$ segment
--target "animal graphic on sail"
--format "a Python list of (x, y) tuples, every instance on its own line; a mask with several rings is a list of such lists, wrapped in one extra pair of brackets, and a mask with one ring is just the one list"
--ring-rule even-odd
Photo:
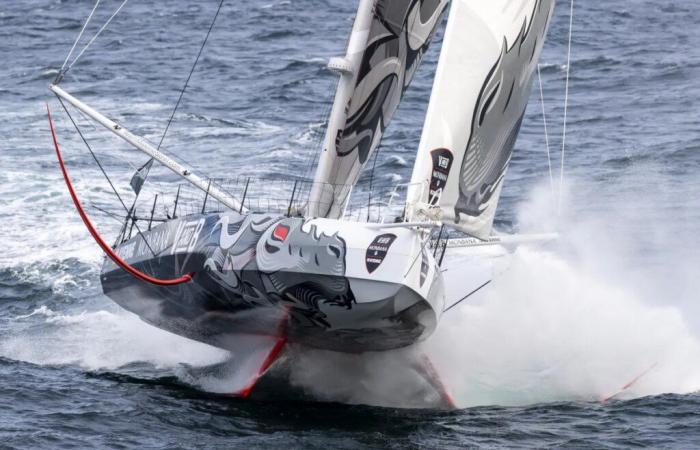
[(531, 19), (523, 24), (521, 31), (512, 44), (504, 40), (500, 57), (491, 70), (479, 94), (477, 105), (473, 113), (472, 132), (465, 153), (460, 171), (459, 196), (455, 206), (455, 218), (458, 223), (461, 213), (475, 218), (487, 212), (493, 217), (502, 184), (522, 122), (531, 88), (534, 68), (537, 63), (537, 53), (546, 32), (553, 0), (538, 0), (535, 4)]
[(339, 156), (345, 156), (357, 150), (360, 163), (365, 163), (376, 144), (374, 136), (380, 137), (391, 120), (405, 90), (410, 83), (425, 50), (428, 46), (441, 11), (437, 9), (442, 3), (436, 0), (423, 1), (419, 0), (396, 2), (398, 1), (380, 0), (375, 7), (375, 16), (370, 33), (371, 38), (364, 56), (356, 88), (356, 94), (348, 106), (348, 118), (344, 129), (339, 131), (336, 143), (336, 151)]
[(447, 4), (447, 0), (376, 0), (372, 5), (371, 17), (362, 46), (361, 57), (358, 61), (350, 94), (341, 106), (344, 110), (339, 120), (331, 119), (326, 144), (330, 152), (323, 152), (315, 181), (317, 190), (311, 194), (311, 203), (319, 208), (312, 212), (311, 216), (338, 218), (342, 216), (353, 185), (357, 182), (362, 169), (378, 146), (385, 130), (394, 116), (404, 93), (409, 86), (433, 37)]

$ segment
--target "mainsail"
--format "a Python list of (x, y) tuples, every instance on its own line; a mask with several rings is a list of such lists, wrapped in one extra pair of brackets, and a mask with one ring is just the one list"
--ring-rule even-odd
[(326, 136), (309, 201), (307, 216), (314, 217), (340, 218), (344, 213), (352, 188), (359, 177), (361, 170), (376, 149), (381, 139), (417, 69), (449, 0), (361, 0), (349, 42), (346, 57), (332, 59), (328, 66), (342, 74), (330, 117)]
[(407, 199), (407, 214), (410, 219), (430, 219), (439, 220), (464, 232), (483, 239), (490, 235), (503, 181), (521, 125), (555, 0), (495, 0), (483, 1), (453, 0), (425, 123)]

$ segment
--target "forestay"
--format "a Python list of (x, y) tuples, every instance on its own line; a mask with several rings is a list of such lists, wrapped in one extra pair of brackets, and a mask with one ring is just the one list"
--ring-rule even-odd
[(349, 42), (346, 57), (332, 59), (328, 66), (340, 73), (341, 77), (330, 117), (326, 136), (309, 201), (307, 216), (314, 217), (340, 218), (344, 213), (352, 188), (356, 182), (362, 169), (378, 146), (381, 139), (417, 69), (449, 0), (361, 0)]
[(503, 181), (521, 125), (555, 0), (491, 0), (487, 1), (453, 0), (416, 162), (407, 199), (408, 220), (439, 220), (471, 235), (484, 239), (490, 235)]

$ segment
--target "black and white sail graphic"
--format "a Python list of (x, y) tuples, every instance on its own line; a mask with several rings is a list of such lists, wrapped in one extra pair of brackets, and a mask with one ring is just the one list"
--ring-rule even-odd
[[(409, 216), (416, 217), (426, 215), (480, 238), (487, 238), (490, 234), (503, 181), (520, 128), (554, 5), (554, 0), (499, 0), (479, 1), (453, 0), (435, 80), (408, 198)], [(449, 170), (441, 172), (434, 156), (437, 152), (454, 155), (454, 161)], [(436, 202), (436, 173), (444, 185)]]
[(385, 130), (392, 119), (405, 91), (411, 82), (447, 5), (448, 0), (361, 0), (346, 57), (331, 63), (342, 74), (328, 128), (324, 150), (320, 159), (310, 200), (309, 216), (336, 218), (342, 217), (352, 188), (359, 177), (360, 172), (378, 146)]

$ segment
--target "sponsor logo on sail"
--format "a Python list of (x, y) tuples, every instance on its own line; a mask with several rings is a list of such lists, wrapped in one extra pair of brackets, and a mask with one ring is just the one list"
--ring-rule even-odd
[(437, 204), (447, 183), (448, 177), (453, 163), (454, 157), (451, 151), (444, 148), (432, 150), (431, 155), (433, 168), (432, 169), (429, 192), (429, 202), (432, 206)]

